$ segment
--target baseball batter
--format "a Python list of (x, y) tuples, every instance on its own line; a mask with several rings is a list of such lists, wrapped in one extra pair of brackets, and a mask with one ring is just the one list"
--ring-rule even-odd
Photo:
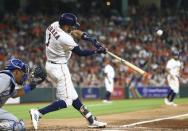
[(110, 98), (113, 91), (114, 85), (114, 81), (115, 73), (114, 69), (110, 64), (110, 60), (106, 58), (104, 60), (105, 67), (104, 68), (105, 79), (104, 81), (106, 90), (105, 97), (103, 101), (103, 102), (107, 103), (111, 103)]
[(73, 83), (71, 79), (71, 75), (69, 71), (69, 69), (67, 65), (72, 53), (72, 52), (80, 56), (88, 56), (96, 54), (105, 53), (106, 53), (106, 49), (102, 47), (102, 46), (97, 49), (93, 50), (81, 50), (77, 43), (74, 40), (74, 38), (81, 39), (89, 41), (94, 41), (94, 39), (91, 39), (87, 34), (75, 29), (76, 29), (80, 26), (75, 15), (71, 13), (64, 13), (60, 16), (59, 21), (57, 21), (53, 22), (46, 30), (46, 55), (47, 59), (46, 64), (46, 68), (48, 76), (56, 83), (57, 93), (56, 91), (57, 100), (53, 102), (49, 105), (43, 108), (39, 109), (31, 109), (30, 112), (31, 117), (34, 129), (38, 129), (38, 126), (39, 118), (48, 113), (72, 106), (77, 110), (87, 119), (88, 123), (88, 127), (94, 128), (97, 127), (104, 127), (108, 124), (97, 120), (96, 121), (96, 117), (92, 115), (90, 111), (85, 107), (79, 99), (76, 91), (74, 87)]
[(176, 106), (178, 105), (173, 102), (173, 101), (177, 93), (179, 93), (179, 82), (180, 72), (183, 66), (179, 59), (179, 53), (177, 52), (173, 52), (173, 58), (170, 59), (167, 63), (166, 67), (167, 77), (167, 81), (170, 88), (171, 88), (166, 98), (165, 99), (165, 104), (168, 105)]
[[(0, 130), (7, 131), (24, 131), (25, 129), (23, 121), (18, 119), (17, 117), (3, 109), (2, 108), (6, 102), (10, 97), (16, 98), (17, 97), (23, 96), (26, 93), (34, 89), (36, 86), (35, 84), (31, 82), (27, 84), (24, 82), (27, 80), (28, 74), (29, 73), (28, 70), (27, 65), (20, 60), (15, 58), (11, 58), (13, 59), (10, 59), (4, 70), (0, 71), (0, 86), (1, 84), (0, 91)], [(22, 86), (24, 88), (16, 89), (15, 89), (16, 85)]]

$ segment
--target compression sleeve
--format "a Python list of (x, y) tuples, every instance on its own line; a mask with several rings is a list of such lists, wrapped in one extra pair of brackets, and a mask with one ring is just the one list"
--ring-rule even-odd
[(95, 54), (97, 52), (90, 50), (81, 50), (79, 46), (77, 46), (73, 48), (72, 51), (73, 52), (76, 54), (80, 56), (89, 56)]

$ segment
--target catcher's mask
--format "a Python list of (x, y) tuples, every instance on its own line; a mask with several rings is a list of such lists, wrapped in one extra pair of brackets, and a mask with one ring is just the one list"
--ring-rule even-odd
[(5, 68), (5, 70), (9, 70), (12, 71), (16, 69), (17, 69), (23, 72), (24, 73), (20, 81), (17, 82), (17, 84), (21, 84), (20, 85), (24, 83), (28, 78), (29, 70), (29, 66), (20, 60), (15, 58), (11, 58), (8, 62)]

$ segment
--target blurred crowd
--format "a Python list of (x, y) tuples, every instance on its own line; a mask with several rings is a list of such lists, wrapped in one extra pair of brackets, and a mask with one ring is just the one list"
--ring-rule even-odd
[[(113, 15), (106, 17), (98, 15), (86, 16), (82, 16), (82, 14), (78, 14), (78, 19), (81, 25), (80, 29), (96, 37), (108, 50), (121, 57), (131, 62), (149, 72), (151, 75), (149, 79), (142, 79), (139, 83), (140, 86), (166, 86), (166, 79), (165, 68), (167, 60), (171, 57), (171, 52), (175, 50), (180, 51), (180, 59), (183, 63), (184, 66), (182, 70), (181, 81), (183, 83), (188, 83), (188, 16), (186, 11), (181, 11), (175, 12), (171, 10), (163, 10), (158, 11), (157, 8), (130, 7), (128, 13), (128, 17)], [(42, 14), (28, 15), (20, 11), (19, 11), (14, 14), (4, 14), (3, 18), (0, 21), (0, 68), (3, 69), (6, 61), (9, 57), (13, 56), (21, 59), (28, 63), (31, 68), (36, 64), (45, 65), (46, 56), (45, 55), (45, 31), (48, 25), (54, 21), (58, 20), (58, 16), (51, 16)], [(116, 74), (115, 79), (115, 86), (126, 86), (130, 81), (132, 76), (138, 74), (109, 56), (105, 55), (96, 55), (89, 57), (79, 57), (73, 54), (69, 63), (70, 70), (75, 86), (86, 87), (98, 87), (103, 86), (104, 81), (103, 66), (103, 57), (109, 57), (115, 69)], [(88, 48), (93, 49), (92, 44), (81, 40), (77, 43), (84, 49)], [(161, 37), (157, 36), (155, 32), (158, 28), (162, 28), (165, 32)], [(39, 87), (47, 87), (51, 85), (50, 80), (48, 80)], [(142, 65), (146, 62), (147, 63), (143, 68)]]

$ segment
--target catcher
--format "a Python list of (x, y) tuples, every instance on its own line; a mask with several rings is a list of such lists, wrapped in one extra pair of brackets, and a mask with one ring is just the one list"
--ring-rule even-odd
[[(27, 93), (31, 91), (36, 88), (36, 85), (39, 84), (45, 80), (46, 76), (46, 71), (41, 67), (39, 66), (35, 67), (29, 74), (29, 68), (25, 63), (20, 60), (15, 58), (11, 58), (6, 66), (4, 70), (0, 71), (0, 86), (1, 84), (0, 93), (0, 130), (7, 131), (24, 131), (25, 129), (25, 127), (23, 121), (18, 119), (17, 117), (3, 109), (2, 108), (3, 106), (10, 97), (14, 98), (23, 96)], [(17, 84), (20, 88), (18, 89), (16, 89)]]

